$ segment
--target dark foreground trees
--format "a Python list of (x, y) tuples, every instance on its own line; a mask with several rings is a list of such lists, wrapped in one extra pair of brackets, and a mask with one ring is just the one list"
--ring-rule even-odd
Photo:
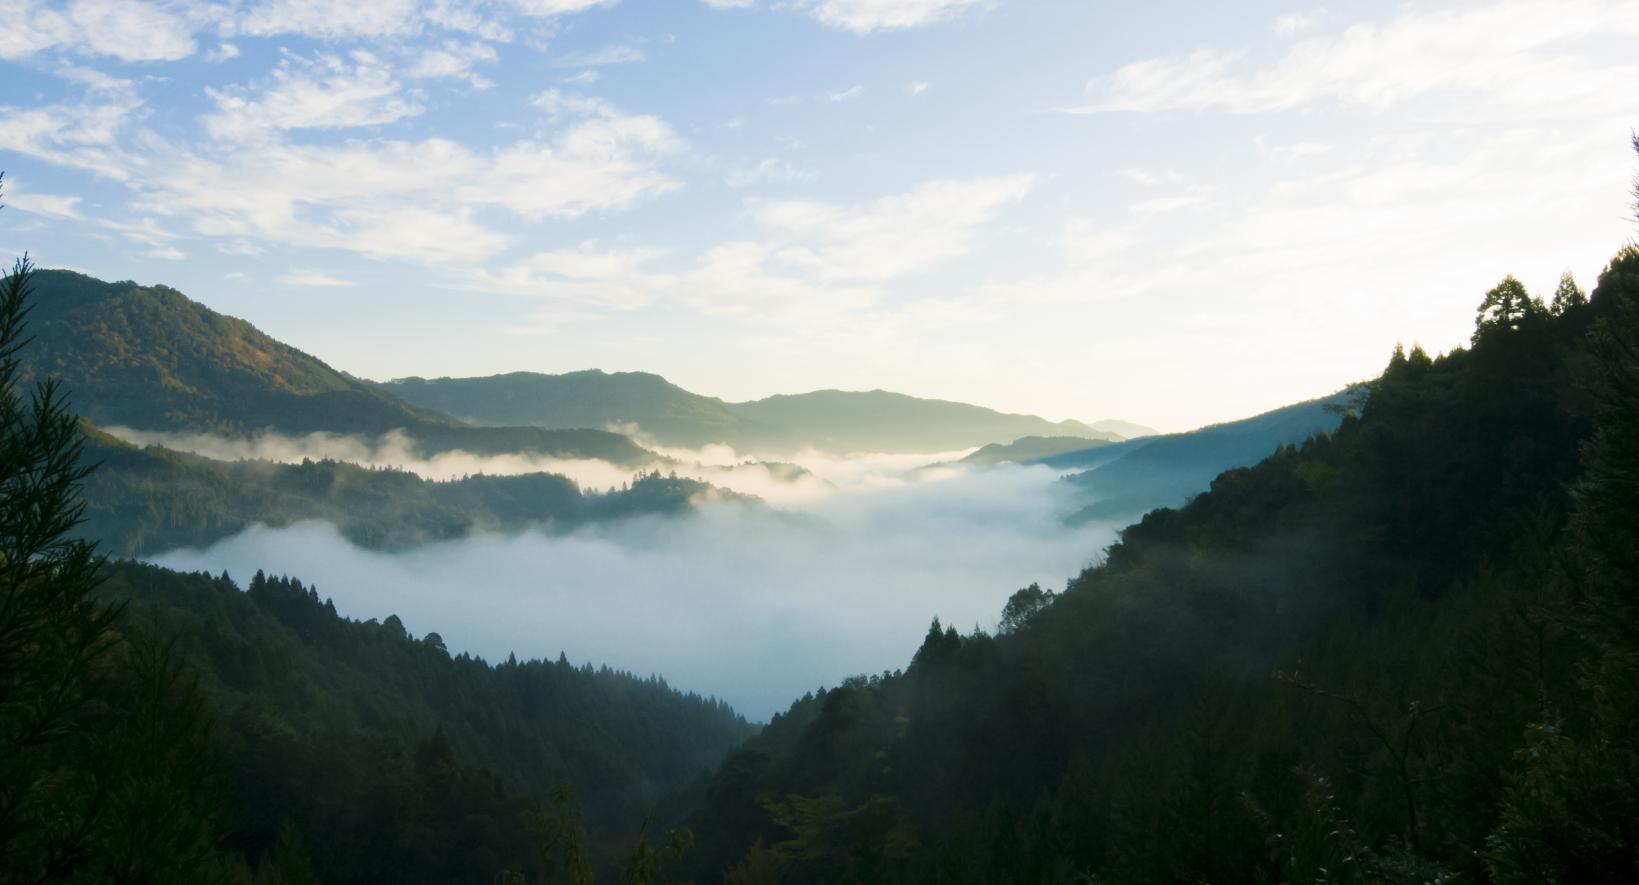
[(1185, 508), (1155, 511), (1124, 531), (1103, 565), (1085, 571), (1054, 597), (1030, 587), (1010, 599), (997, 636), (932, 629), (905, 672), (854, 680), (796, 704), (720, 769), (690, 822), (698, 834), (697, 881), (806, 883), (1207, 882), (1221, 883), (1632, 882), (1639, 873), (1639, 540), (1639, 247), (1617, 253), (1586, 302), (1565, 292), (1552, 312), (1511, 281), (1486, 294), (1474, 345), (1433, 360), (1419, 349), (1397, 356), (1336, 433), (1282, 449), (1255, 467), (1226, 472)]
[(89, 544), (68, 538), (81, 513), (77, 488), (84, 476), (77, 419), (67, 409), (61, 389), (46, 380), (26, 396), (18, 387), (18, 352), (24, 346), (30, 268), (25, 258), (0, 283), (0, 882), (159, 882), (208, 880), (219, 867), (209, 839), (214, 807), (208, 784), (202, 702), (167, 649), (122, 633), (119, 607), (93, 598), (104, 565)]
[[(393, 616), (384, 623), (350, 621), (297, 580), (256, 575), (244, 592), (230, 580), (104, 560), (72, 534), (83, 513), (78, 491), (87, 474), (80, 427), (57, 385), (47, 380), (26, 397), (18, 380), (18, 352), (26, 346), (30, 267), (21, 261), (0, 285), (0, 883), (517, 883), (655, 882), (687, 844), (687, 833), (643, 830), (642, 818), (747, 735), (750, 727), (721, 702), (676, 692), (659, 679), (542, 660), (493, 666), (465, 655), (452, 656), (435, 633), (417, 640)], [(567, 781), (580, 783), (588, 815)]]

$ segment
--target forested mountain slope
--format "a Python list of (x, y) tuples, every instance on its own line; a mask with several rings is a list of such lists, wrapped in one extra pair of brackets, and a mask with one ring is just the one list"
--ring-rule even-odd
[(88, 426), (84, 462), (98, 466), (84, 482), (85, 520), (75, 531), (117, 557), (149, 555), (181, 547), (201, 547), (236, 534), (255, 524), (279, 527), (306, 520), (328, 521), (353, 543), (375, 549), (402, 549), (487, 531), (513, 532), (529, 529), (564, 531), (591, 523), (647, 514), (679, 515), (702, 501), (752, 500), (697, 480), (640, 472), (628, 486), (615, 490), (584, 490), (566, 476), (544, 473), (498, 476), (477, 475), (449, 481), (432, 481), (406, 471), (368, 468), (331, 460), (286, 464), (261, 461), (222, 461), (156, 447), (136, 448)]
[(324, 432), (378, 436), (399, 428), (408, 432), (424, 455), (457, 449), (481, 454), (531, 452), (633, 465), (647, 462), (649, 455), (625, 437), (596, 428), (548, 431), (536, 427), (474, 428), (444, 415), (412, 406), (374, 386), (345, 375), (313, 357), (269, 337), (245, 321), (216, 313), (167, 286), (143, 287), (129, 281), (110, 283), (69, 271), (36, 271), (29, 328), (34, 340), (24, 353), (24, 380), (49, 374), (71, 391), (73, 408), (98, 426), (242, 435), (265, 431), (298, 434)]
[(877, 452), (908, 453), (947, 451), (1010, 441), (1029, 435), (1067, 435), (1104, 442), (1121, 437), (1075, 421), (1054, 423), (1032, 415), (1007, 414), (968, 404), (919, 398), (882, 391), (865, 392), (826, 390), (734, 404), (695, 394), (649, 373), (606, 373), (594, 370), (557, 375), (518, 373), (477, 378), (399, 379), (378, 386), (406, 401), (485, 425), (526, 425), (549, 428), (638, 426), (644, 434), (667, 446), (696, 447), (719, 442), (745, 452), (792, 452), (809, 449), (832, 453)]
[(1347, 410), (1357, 404), (1364, 391), (1346, 390), (1331, 396), (1288, 406), (1243, 420), (1202, 427), (1195, 431), (1129, 440), (1106, 446), (1079, 449), (1041, 456), (1037, 461), (1059, 469), (1082, 468), (1065, 479), (1087, 504), (1071, 519), (1132, 520), (1157, 507), (1176, 507), (1206, 488), (1223, 471), (1255, 464), (1283, 445), (1298, 444), (1312, 435), (1335, 430)]
[[(595, 870), (642, 869), (686, 844), (686, 836), (644, 835), (646, 816), (748, 733), (747, 724), (722, 703), (672, 691), (662, 680), (556, 662), (490, 664), (448, 653), (435, 633), (416, 640), (394, 617), (360, 624), (344, 619), (310, 587), (257, 574), (242, 593), (230, 580), (105, 560), (72, 533), (83, 514), (79, 486), (91, 469), (82, 457), (85, 423), (65, 407), (65, 389), (49, 381), (21, 389), (30, 274), (22, 261), (0, 283), (0, 880), (8, 882), (295, 883), (588, 881)], [(583, 806), (569, 783), (589, 791)]]
[(638, 425), (643, 433), (668, 446), (697, 448), (718, 442), (744, 447), (771, 437), (774, 430), (732, 413), (721, 400), (691, 393), (654, 374), (638, 372), (605, 373), (597, 369), (556, 375), (521, 372), (478, 378), (398, 379), (378, 386), (405, 401), (482, 425), (557, 428), (602, 428)]
[(776, 429), (775, 442), (790, 447), (811, 446), (825, 451), (903, 453), (938, 452), (1012, 441), (1025, 436), (1074, 436), (1107, 441), (1120, 438), (1077, 421), (1051, 422), (1037, 416), (1004, 413), (964, 403), (913, 397), (881, 390), (865, 391), (823, 390), (800, 394), (774, 396), (752, 402), (729, 404), (728, 409), (736, 415)]
[(1010, 463), (1026, 463), (1072, 452), (1081, 453), (1114, 444), (1104, 440), (1093, 440), (1083, 437), (1054, 437), (1026, 436), (1005, 444), (989, 444), (960, 459), (959, 463), (975, 466), (991, 466)]
[(223, 779), (226, 849), (249, 860), (300, 857), (318, 882), (488, 882), (506, 868), (541, 882), (561, 852), (553, 827), (574, 826), (577, 810), (561, 790), (572, 783), (599, 868), (616, 864), (649, 813), (750, 733), (750, 726), (723, 703), (672, 690), (660, 679), (558, 662), (509, 660), (496, 665), (446, 651), (436, 633), (411, 637), (395, 617), (362, 623), (339, 617), (331, 604), (295, 579), (252, 577), (243, 592), (228, 580), (126, 563), (113, 569), (98, 596), (127, 605), (124, 621), (143, 633), (164, 637), (198, 676), (207, 710), (217, 723), (209, 747)]
[(1432, 361), (1419, 350), (1396, 355), (1359, 410), (1330, 434), (1285, 447), (1253, 467), (1230, 470), (1181, 510), (1158, 510), (1124, 532), (1105, 560), (1056, 594), (1028, 587), (1010, 600), (998, 636), (933, 627), (906, 671), (858, 679), (796, 703), (701, 786), (689, 822), (701, 838), (692, 862), (699, 881), (809, 883), (1630, 881), (1639, 858), (1639, 760), (1630, 736), (1639, 723), (1639, 612), (1631, 592), (1639, 578), (1639, 249), (1628, 248), (1610, 264), (1590, 304), (1566, 286), (1548, 308), (1510, 278), (1486, 297), (1472, 346)]

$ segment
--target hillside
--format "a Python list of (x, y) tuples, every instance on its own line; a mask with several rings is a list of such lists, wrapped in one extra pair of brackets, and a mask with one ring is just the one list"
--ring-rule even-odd
[(1331, 396), (1292, 405), (1243, 420), (1208, 426), (1195, 431), (1130, 440), (1111, 445), (1042, 456), (1040, 462), (1056, 468), (1084, 468), (1065, 479), (1087, 504), (1070, 518), (1077, 520), (1132, 520), (1155, 508), (1180, 506), (1191, 496), (1207, 489), (1213, 479), (1226, 470), (1253, 465), (1282, 446), (1301, 443), (1310, 436), (1335, 430), (1347, 410), (1357, 405), (1364, 390), (1345, 390)]
[(165, 637), (199, 677), (207, 709), (217, 722), (211, 742), (229, 820), (224, 847), (244, 858), (298, 854), (317, 880), (334, 883), (493, 881), (503, 868), (543, 873), (542, 843), (555, 816), (579, 814), (555, 792), (571, 782), (584, 812), (596, 866), (606, 867), (647, 815), (752, 732), (747, 723), (721, 702), (673, 690), (663, 680), (563, 661), (489, 662), (446, 652), (439, 635), (411, 636), (396, 616), (362, 623), (341, 617), (317, 589), (287, 578), (251, 577), (243, 590), (226, 578), (183, 574), (123, 563), (98, 591), (103, 599), (125, 603), (132, 629)]
[(441, 483), (399, 470), (373, 469), (331, 460), (288, 464), (259, 461), (221, 461), (154, 446), (139, 449), (89, 427), (83, 462), (98, 466), (84, 481), (85, 520), (75, 532), (98, 543), (102, 551), (119, 556), (149, 555), (181, 547), (201, 547), (236, 534), (256, 524), (279, 527), (306, 520), (328, 521), (353, 543), (373, 549), (402, 549), (487, 531), (566, 531), (587, 524), (643, 514), (679, 514), (703, 499), (750, 500), (695, 480), (641, 474), (626, 488), (607, 492), (583, 490), (565, 476), (543, 473), (508, 476), (473, 476)]
[(521, 372), (480, 378), (398, 379), (378, 386), (409, 403), (448, 414), (471, 423), (490, 426), (529, 426), (557, 429), (639, 426), (644, 434), (668, 446), (695, 448), (722, 442), (739, 445), (768, 436), (770, 429), (733, 414), (722, 401), (694, 394), (650, 373), (604, 373), (600, 369), (555, 375)]
[(625, 437), (596, 428), (554, 431), (531, 427), (472, 428), (439, 413), (418, 408), (269, 337), (242, 320), (218, 314), (169, 287), (105, 282), (67, 270), (36, 271), (29, 327), (34, 340), (24, 353), (24, 380), (50, 374), (72, 391), (74, 409), (97, 425), (148, 430), (246, 435), (268, 430), (292, 435), (316, 432), (380, 435), (399, 428), (409, 432), (425, 455), (457, 449), (482, 454), (528, 451), (567, 457), (595, 458), (625, 465), (646, 463), (650, 456)]
[(1634, 536), (1639, 514), (1632, 473), (1639, 408), (1639, 250), (1626, 249), (1603, 275), (1591, 302), (1541, 305), (1510, 280), (1489, 295), (1472, 347), (1436, 359), (1398, 351), (1356, 414), (1344, 416), (1335, 432), (1282, 448), (1255, 466), (1227, 471), (1183, 509), (1152, 512), (1059, 594), (1029, 586), (1008, 601), (998, 636), (933, 626), (905, 671), (861, 678), (798, 701), (697, 789), (690, 823), (701, 836), (694, 872), (746, 884), (777, 869), (780, 882), (1349, 881), (1617, 882), (1632, 876), (1639, 815), (1639, 760), (1629, 736), (1639, 717), (1639, 641), (1630, 589), (1639, 582)]
[[(861, 452), (910, 453), (948, 451), (1014, 440), (1026, 436), (1068, 436), (1105, 441), (1123, 438), (1115, 432), (1072, 421), (1053, 423), (1035, 416), (1007, 414), (971, 405), (884, 392), (819, 391), (730, 404), (686, 391), (657, 375), (645, 373), (609, 373), (595, 370), (556, 375), (517, 373), (480, 378), (400, 379), (377, 386), (402, 400), (482, 425), (518, 424), (547, 428), (638, 426), (643, 434), (666, 446), (697, 447), (720, 442), (744, 452), (787, 453), (809, 449), (838, 454)], [(1147, 429), (1121, 422), (1104, 422), (1142, 431)]]
[(1115, 419), (1103, 419), (1087, 423), (1093, 430), (1102, 433), (1113, 434), (1125, 439), (1157, 435), (1158, 431), (1151, 427), (1127, 421)]
[(1019, 463), (1035, 461), (1072, 452), (1083, 452), (1112, 445), (1109, 441), (1088, 439), (1084, 437), (1070, 436), (1051, 437), (1027, 436), (1006, 444), (988, 444), (960, 459), (959, 463), (977, 466), (990, 466), (1008, 463)]
[(1120, 438), (1076, 421), (1054, 423), (1036, 416), (1003, 413), (970, 404), (920, 398), (879, 390), (864, 392), (828, 390), (792, 395), (779, 395), (756, 401), (727, 405), (733, 414), (776, 430), (773, 442), (788, 447), (810, 446), (826, 451), (900, 453), (943, 452), (995, 443), (1006, 443), (1027, 436), (1073, 436), (1106, 441)]

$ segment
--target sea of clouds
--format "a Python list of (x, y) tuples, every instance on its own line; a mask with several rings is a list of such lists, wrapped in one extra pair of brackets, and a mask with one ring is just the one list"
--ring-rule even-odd
[[(242, 581), (258, 570), (298, 577), (333, 599), (341, 613), (363, 620), (397, 614), (415, 635), (437, 631), (453, 652), (466, 651), (491, 659), (557, 657), (663, 676), (674, 686), (724, 698), (749, 717), (764, 720), (804, 693), (857, 674), (904, 668), (935, 616), (964, 631), (993, 627), (1009, 594), (1033, 581), (1055, 588), (1099, 556), (1115, 535), (1110, 525), (1065, 526), (1061, 516), (1075, 508), (1057, 474), (1047, 468), (1014, 466), (977, 470), (943, 466), (962, 453), (790, 457), (812, 473), (791, 484), (728, 449), (662, 453), (680, 463), (677, 472), (764, 497), (771, 507), (713, 503), (682, 517), (645, 517), (554, 536), (536, 532), (481, 535), (393, 554), (355, 547), (325, 523), (306, 523), (279, 529), (257, 527), (201, 550), (177, 550), (151, 557), (158, 564), (181, 570), (225, 571)], [(127, 440), (168, 445), (215, 457), (287, 461), (326, 457), (408, 469), (432, 478), (542, 470), (566, 473), (588, 487), (612, 486), (629, 480), (632, 471), (597, 462), (449, 453), (421, 459), (403, 435), (372, 441), (328, 435), (234, 439), (121, 432)]]

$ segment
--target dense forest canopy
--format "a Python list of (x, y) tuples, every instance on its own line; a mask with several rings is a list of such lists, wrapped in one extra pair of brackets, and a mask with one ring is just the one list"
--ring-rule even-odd
[(542, 661), (489, 663), (449, 652), (436, 632), (413, 638), (395, 616), (380, 623), (352, 623), (300, 581), (255, 575), (242, 591), (231, 579), (108, 562), (74, 532), (86, 512), (78, 494), (92, 467), (82, 456), (81, 426), (53, 380), (23, 399), (31, 269), (21, 261), (0, 286), (0, 663), (0, 882), (316, 882), (588, 881), (595, 871), (624, 871), (645, 881), (688, 840), (685, 833), (642, 835), (645, 818), (751, 732), (745, 721), (720, 702), (674, 691), (658, 678)]
[(475, 475), (448, 481), (433, 481), (403, 470), (367, 468), (334, 459), (287, 464), (258, 461), (222, 461), (152, 446), (138, 449), (88, 427), (84, 459), (98, 467), (84, 482), (85, 520), (75, 531), (100, 543), (105, 551), (122, 556), (150, 555), (181, 547), (203, 547), (237, 534), (254, 525), (278, 527), (309, 520), (327, 521), (355, 544), (372, 549), (401, 549), (488, 532), (567, 531), (592, 523), (643, 515), (679, 515), (706, 501), (750, 503), (748, 498), (695, 480), (645, 471), (617, 490), (584, 489), (565, 476), (547, 473), (500, 476)]
[[(1223, 471), (1186, 504), (1150, 511), (1062, 590), (1031, 584), (1008, 599), (994, 633), (932, 623), (908, 665), (806, 695), (759, 730), (718, 700), (675, 690), (662, 679), (558, 660), (488, 662), (451, 651), (437, 632), (414, 637), (396, 615), (359, 623), (297, 577), (188, 574), (103, 557), (86, 533), (124, 538), (123, 553), (184, 523), (231, 528), (247, 506), (330, 519), (374, 544), (408, 543), (480, 521), (588, 519), (597, 508), (666, 508), (700, 488), (650, 475), (620, 493), (588, 498), (564, 481), (426, 483), (410, 475), (332, 463), (227, 465), (122, 445), (85, 424), (53, 371), (91, 387), (93, 408), (120, 377), (88, 362), (29, 362), (33, 271), (21, 260), (0, 284), (0, 882), (509, 882), (937, 883), (1052, 882), (1630, 882), (1639, 866), (1639, 286), (1639, 246), (1626, 246), (1587, 293), (1568, 274), (1548, 300), (1509, 276), (1481, 297), (1470, 344), (1440, 356), (1396, 346), (1382, 375), (1363, 387), (1252, 426), (1289, 428), (1325, 410), (1328, 426), (1249, 465)], [(146, 352), (124, 328), (159, 310), (189, 310), (167, 291), (114, 287), (137, 304), (106, 330), (74, 320), (110, 354), (130, 347), (132, 376), (180, 392), (162, 419), (211, 428), (269, 427), (260, 414), (333, 414), (310, 404), (340, 392), (345, 414), (421, 420), (458, 434), (484, 431), (423, 413), (231, 323), (224, 353)], [(1097, 465), (1079, 483), (1139, 455), (1185, 463), (1204, 449), (1151, 440), (1042, 455)], [(50, 276), (66, 310), (114, 296), (82, 278)], [(199, 397), (196, 382), (258, 367), (248, 388)], [(107, 505), (122, 493), (148, 502), (146, 512)], [(201, 358), (229, 368), (191, 375)], [(87, 451), (114, 467), (102, 481)]]
[(1156, 510), (1124, 532), (1105, 560), (1055, 594), (1031, 586), (1014, 597), (998, 636), (934, 625), (906, 670), (858, 679), (801, 700), (731, 758), (703, 789), (688, 823), (701, 837), (691, 864), (697, 881), (756, 882), (1360, 881), (1631, 881), (1639, 842), (1639, 759), (1630, 737), (1636, 714), (1634, 586), (1639, 586), (1636, 418), (1639, 408), (1639, 249), (1628, 247), (1609, 264), (1589, 301), (1571, 283), (1548, 305), (1507, 280), (1484, 298), (1472, 346), (1433, 360), (1419, 348), (1398, 350), (1359, 408), (1333, 432), (1281, 450), (1253, 467), (1228, 471), (1184, 508)]

